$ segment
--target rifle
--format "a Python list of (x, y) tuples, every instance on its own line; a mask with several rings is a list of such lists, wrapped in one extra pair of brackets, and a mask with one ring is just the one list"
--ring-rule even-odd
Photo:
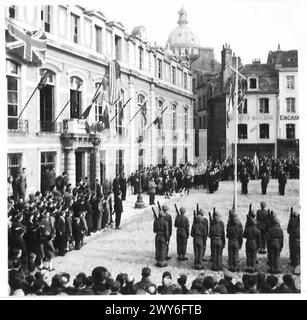
[(195, 223), (197, 215), (196, 214), (195, 210), (193, 212), (194, 218), (193, 222), (194, 221)]
[(176, 204), (174, 204), (176, 211), (176, 212), (179, 217), (180, 214), (178, 208)]
[(251, 215), (252, 204), (249, 205), (248, 217), (252, 216)]
[(153, 207), (152, 206), (153, 216), (154, 214), (154, 219), (157, 219), (157, 216), (155, 211)]
[(161, 206), (159, 202), (158, 200), (157, 202), (159, 210), (163, 210), (161, 208)]
[(213, 215), (215, 215), (215, 206), (213, 209)]
[(199, 213), (199, 204), (197, 203), (196, 208), (196, 212), (198, 216)]
[(212, 219), (211, 212), (209, 212), (209, 217), (210, 225), (212, 223)]

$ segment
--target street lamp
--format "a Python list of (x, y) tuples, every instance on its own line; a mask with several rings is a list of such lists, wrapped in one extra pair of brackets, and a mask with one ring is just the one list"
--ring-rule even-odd
[(139, 192), (137, 198), (137, 200), (135, 204), (135, 208), (144, 208), (145, 206), (142, 195), (141, 190), (141, 167), (142, 153), (141, 155), (142, 147), (141, 149), (143, 140), (144, 139), (142, 135), (140, 135), (137, 139), (137, 141), (139, 145), (139, 156), (138, 160), (139, 164)]

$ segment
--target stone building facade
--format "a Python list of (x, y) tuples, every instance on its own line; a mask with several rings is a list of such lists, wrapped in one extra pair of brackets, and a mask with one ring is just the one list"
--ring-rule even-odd
[[(6, 8), (6, 56), (8, 101), (8, 148), (7, 152), (8, 168), (8, 175), (14, 175), (20, 167), (27, 167), (28, 192), (34, 192), (40, 188), (44, 167), (54, 165), (57, 176), (66, 169), (69, 182), (73, 185), (82, 178), (89, 177), (92, 184), (97, 177), (101, 182), (107, 178), (112, 179), (116, 173), (124, 172), (128, 175), (137, 169), (139, 164), (145, 166), (160, 164), (166, 161), (177, 166), (180, 162), (193, 161), (193, 140), (192, 81), (188, 62), (181, 62), (167, 50), (153, 45), (147, 40), (143, 27), (136, 27), (129, 35), (120, 22), (107, 20), (102, 11), (91, 10), (79, 5), (38, 6), (12, 6)], [(93, 125), (101, 123), (107, 118), (111, 120), (109, 129), (94, 130)], [(87, 117), (83, 119), (83, 113), (94, 99), (96, 89), (99, 95), (93, 104)], [(46, 81), (40, 90), (35, 90), (45, 72), (49, 72)], [(22, 115), (18, 118), (27, 101), (34, 91), (34, 93)], [(158, 124), (150, 124), (165, 110)], [(116, 87), (117, 97), (112, 98), (112, 89)], [(111, 79), (111, 68), (115, 66), (115, 76)], [(141, 144), (136, 141), (141, 134), (144, 139)]]

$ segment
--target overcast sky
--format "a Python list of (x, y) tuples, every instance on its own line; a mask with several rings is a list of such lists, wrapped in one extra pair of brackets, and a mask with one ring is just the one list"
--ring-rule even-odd
[(101, 9), (109, 20), (120, 20), (125, 26), (129, 34), (135, 25), (145, 25), (149, 42), (165, 45), (169, 34), (177, 26), (178, 12), (182, 5), (186, 8), (189, 25), (199, 38), (201, 46), (214, 48), (216, 59), (220, 62), (220, 52), (224, 43), (230, 43), (232, 48), (242, 59), (242, 63), (251, 63), (254, 58), (260, 58), (262, 62), (266, 62), (267, 55), (269, 50), (276, 50), (279, 42), (282, 50), (299, 49), (307, 35), (302, 33), (302, 28), (306, 26), (307, 1), (302, 0), (204, 0), (104, 0), (86, 2), (86, 6), (91, 6)]

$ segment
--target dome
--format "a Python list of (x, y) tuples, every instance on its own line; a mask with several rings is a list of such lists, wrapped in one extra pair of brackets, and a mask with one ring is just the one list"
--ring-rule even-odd
[(200, 46), (199, 40), (197, 36), (192, 29), (188, 26), (187, 15), (187, 14), (184, 8), (180, 8), (182, 9), (178, 12), (179, 16), (178, 25), (169, 36), (167, 41), (171, 49), (178, 48), (199, 48)]

